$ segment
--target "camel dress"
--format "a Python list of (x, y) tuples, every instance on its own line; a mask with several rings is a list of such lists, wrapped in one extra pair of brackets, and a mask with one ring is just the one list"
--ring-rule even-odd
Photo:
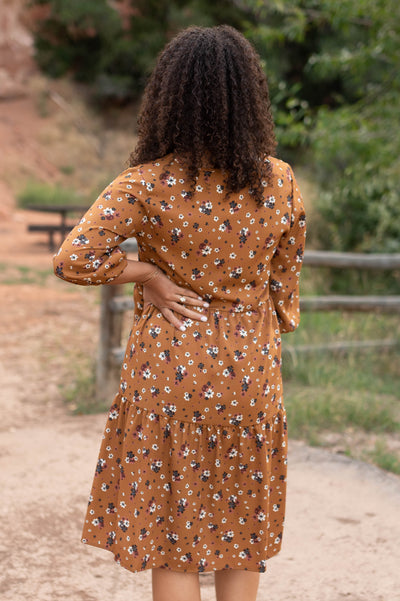
[(119, 244), (126, 238), (136, 236), (140, 260), (156, 264), (171, 280), (198, 293), (211, 306), (197, 310), (208, 317), (207, 322), (182, 317), (187, 329), (184, 333), (170, 324), (153, 304), (143, 313), (143, 286), (134, 286), (135, 312), (122, 366), (120, 384), (107, 418), (83, 528), (82, 542), (111, 551), (119, 564), (133, 572), (159, 567), (181, 572), (206, 572), (230, 568), (265, 573), (268, 560), (281, 550), (285, 510), (287, 463), (287, 423), (281, 382), (281, 333), (293, 331), (299, 324), (299, 279), (305, 240), (305, 215), (302, 199), (290, 165), (272, 157), (273, 179), (265, 188), (264, 206), (257, 205), (248, 189), (225, 197), (223, 173), (217, 170), (201, 170), (192, 192), (182, 163), (170, 155), (159, 160), (123, 171), (104, 191), (65, 240), (54, 259), (55, 274), (70, 282), (86, 286), (109, 283), (125, 269), (127, 259)]

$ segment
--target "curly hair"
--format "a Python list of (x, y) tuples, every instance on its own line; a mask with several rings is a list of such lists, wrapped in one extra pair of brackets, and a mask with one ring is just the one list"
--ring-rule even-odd
[(267, 81), (261, 66), (258, 54), (244, 36), (231, 26), (222, 25), (213, 27), (190, 27), (177, 34), (162, 50), (146, 87), (138, 120), (138, 144), (130, 156), (130, 167), (160, 158), (171, 153), (184, 162), (190, 180), (194, 182), (202, 166), (207, 166), (224, 171), (227, 194), (248, 187), (257, 203), (262, 205), (264, 188), (271, 175), (272, 167), (267, 158), (273, 155), (276, 145)]

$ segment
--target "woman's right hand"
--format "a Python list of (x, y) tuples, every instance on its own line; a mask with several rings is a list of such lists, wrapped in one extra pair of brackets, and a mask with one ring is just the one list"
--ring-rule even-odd
[(152, 304), (157, 307), (168, 321), (177, 328), (183, 331), (186, 329), (182, 321), (174, 314), (177, 313), (194, 320), (198, 320), (207, 321), (207, 317), (201, 314), (197, 311), (191, 310), (187, 305), (194, 307), (207, 307), (210, 305), (201, 298), (197, 293), (187, 288), (179, 286), (169, 279), (160, 269), (156, 268), (145, 280), (141, 282), (143, 289), (144, 312), (149, 305)]

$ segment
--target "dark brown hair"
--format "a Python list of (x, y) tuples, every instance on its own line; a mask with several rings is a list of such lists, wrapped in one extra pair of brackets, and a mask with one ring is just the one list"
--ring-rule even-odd
[(160, 54), (145, 90), (138, 122), (139, 141), (135, 150), (130, 157), (130, 166), (152, 161), (171, 153), (183, 161), (187, 167), (189, 178), (194, 182), (201, 166), (206, 165), (226, 172), (226, 192), (236, 192), (248, 186), (258, 204), (262, 204), (264, 187), (271, 174), (271, 165), (265, 158), (273, 155), (276, 145), (267, 82), (256, 51), (243, 35), (230, 26), (223, 25), (214, 27), (191, 27), (181, 32), (169, 42)]

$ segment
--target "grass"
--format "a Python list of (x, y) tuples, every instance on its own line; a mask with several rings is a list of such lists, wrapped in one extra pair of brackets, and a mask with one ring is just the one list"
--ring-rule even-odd
[(3, 263), (0, 263), (0, 284), (7, 285), (12, 285), (33, 284), (44, 287), (46, 285), (48, 277), (54, 275), (52, 269), (39, 269), (26, 266), (16, 266)]
[(65, 175), (72, 175), (75, 171), (75, 166), (71, 165), (61, 165), (59, 168), (61, 172)]
[(381, 468), (388, 471), (398, 474), (400, 474), (400, 459), (398, 455), (388, 449), (387, 442), (383, 439), (378, 439), (373, 450), (366, 453), (368, 459), (368, 456), (372, 462), (377, 465)]
[[(377, 435), (397, 439), (400, 432), (400, 355), (397, 349), (388, 350), (351, 351), (346, 353), (319, 353), (303, 355), (299, 352), (284, 354), (282, 370), (284, 381), (285, 403), (288, 416), (289, 431), (292, 437), (306, 440), (310, 445), (331, 446), (328, 434), (336, 433), (336, 443), (341, 440), (346, 447), (346, 454), (359, 458), (361, 453), (364, 459), (391, 471), (397, 472), (400, 459), (400, 455), (388, 450), (380, 442), (371, 452), (368, 438)], [(319, 344), (335, 340), (353, 340), (394, 338), (400, 342), (400, 324), (397, 316), (366, 314), (350, 314), (335, 312), (321, 313), (303, 313), (298, 331), (284, 337), (283, 346), (289, 344), (294, 347), (304, 344)]]
[(344, 391), (331, 385), (326, 387), (307, 387), (300, 389), (292, 385), (285, 388), (286, 399), (286, 406), (292, 434), (296, 437), (307, 437), (321, 430), (327, 430), (342, 432), (350, 426), (356, 426), (367, 432), (400, 432), (400, 424), (396, 399), (390, 396), (382, 398), (365, 390)]
[(65, 188), (59, 185), (53, 185), (42, 183), (37, 181), (31, 180), (25, 186), (17, 195), (17, 200), (19, 208), (26, 208), (30, 206), (45, 205), (53, 206), (81, 204), (85, 201), (77, 192), (72, 189)]
[(356, 295), (387, 295), (400, 293), (400, 270), (364, 270), (331, 268), (325, 267), (313, 267), (305, 265), (302, 270), (301, 281), (303, 294), (308, 295), (321, 295), (334, 294), (345, 295), (349, 294)]
[(111, 404), (111, 400), (108, 400), (103, 403), (96, 402), (96, 386), (95, 373), (96, 367), (94, 361), (85, 356), (85, 357), (74, 358), (74, 364), (75, 368), (68, 385), (61, 385), (61, 392), (63, 400), (71, 413), (75, 415), (90, 414), (94, 414), (106, 411)]

